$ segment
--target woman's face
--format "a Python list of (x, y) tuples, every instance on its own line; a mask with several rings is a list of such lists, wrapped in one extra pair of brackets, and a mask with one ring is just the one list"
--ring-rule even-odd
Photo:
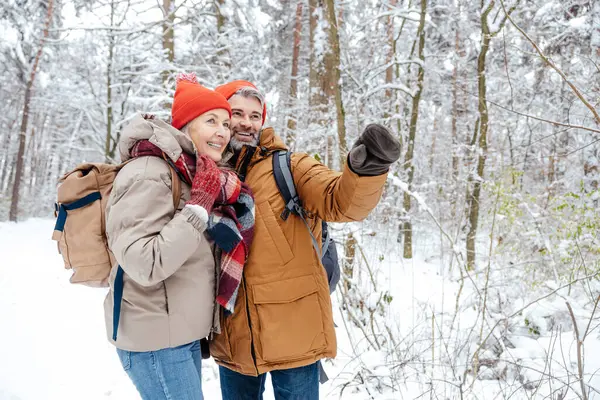
[(197, 153), (206, 155), (216, 162), (220, 161), (223, 153), (230, 140), (230, 117), (228, 111), (224, 109), (213, 109), (201, 115), (190, 122), (187, 131), (191, 139), (195, 146)]

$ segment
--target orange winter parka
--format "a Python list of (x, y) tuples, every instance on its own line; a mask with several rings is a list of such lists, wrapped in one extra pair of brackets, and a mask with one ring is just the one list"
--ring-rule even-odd
[[(272, 152), (287, 149), (271, 127), (262, 131), (259, 148), (244, 148), (236, 161), (236, 169), (249, 185), (255, 195), (256, 213), (254, 237), (237, 297), (234, 313), (226, 316), (221, 312), (221, 333), (214, 336), (210, 344), (210, 350), (217, 363), (240, 373), (254, 376), (273, 370), (288, 369), (309, 365), (323, 358), (333, 358), (336, 354), (336, 341), (327, 275), (313, 246), (309, 231), (299, 217), (292, 215), (285, 221), (280, 217), (285, 205), (273, 177)], [(321, 220), (336, 222), (358, 221), (364, 219), (377, 204), (380, 199), (387, 176), (361, 177), (345, 166), (343, 173), (333, 171), (305, 153), (293, 153), (291, 169), (298, 194), (309, 215), (308, 222), (315, 238), (321, 238)]]

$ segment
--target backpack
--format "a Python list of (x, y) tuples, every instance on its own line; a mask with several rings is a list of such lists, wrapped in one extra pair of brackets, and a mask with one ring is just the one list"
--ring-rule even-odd
[[(55, 206), (55, 212), (56, 222), (52, 239), (58, 242), (58, 249), (63, 258), (65, 268), (73, 271), (70, 282), (76, 284), (81, 284), (92, 287), (108, 287), (108, 277), (112, 268), (116, 261), (108, 246), (108, 242), (105, 230), (105, 209), (116, 175), (128, 161), (117, 165), (98, 163), (85, 163), (80, 165), (60, 178)], [(181, 193), (181, 183), (171, 162), (169, 164), (173, 185), (173, 200), (177, 209)], [(167, 162), (172, 161), (165, 157)]]
[(313, 247), (319, 256), (327, 274), (330, 292), (330, 294), (334, 292), (340, 279), (340, 269), (337, 252), (336, 245), (331, 238), (327, 223), (322, 220), (322, 247), (319, 246), (306, 219), (306, 211), (303, 209), (301, 201), (297, 193), (291, 170), (291, 153), (287, 151), (275, 151), (273, 154), (273, 170), (276, 183), (286, 205), (280, 217), (285, 221), (292, 214), (299, 216), (307, 227), (312, 239)]

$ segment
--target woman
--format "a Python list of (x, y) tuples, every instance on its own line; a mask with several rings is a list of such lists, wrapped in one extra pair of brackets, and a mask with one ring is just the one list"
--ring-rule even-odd
[[(119, 149), (123, 161), (129, 160), (116, 177), (106, 210), (106, 229), (109, 245), (117, 261), (111, 272), (109, 293), (105, 301), (105, 318), (109, 339), (116, 347), (122, 365), (144, 400), (164, 399), (191, 400), (202, 399), (200, 340), (219, 330), (215, 298), (221, 305), (234, 301), (241, 272), (252, 237), (254, 205), (250, 191), (239, 180), (235, 174), (216, 167), (230, 139), (231, 108), (223, 96), (198, 84), (194, 75), (181, 75), (178, 79), (172, 110), (172, 125), (149, 117), (137, 116), (122, 133)], [(181, 180), (181, 199), (175, 208), (172, 190), (175, 178)], [(169, 165), (176, 169), (178, 177), (172, 177)]]

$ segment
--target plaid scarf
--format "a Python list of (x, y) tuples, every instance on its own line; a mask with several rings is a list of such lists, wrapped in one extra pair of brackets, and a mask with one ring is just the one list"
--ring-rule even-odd
[(223, 171), (221, 178), (222, 187), (215, 204), (221, 205), (214, 209), (209, 217), (207, 233), (217, 246), (222, 250), (221, 263), (217, 301), (228, 313), (233, 313), (240, 283), (242, 278), (243, 268), (248, 256), (251, 242), (253, 238), (255, 217), (254, 212), (254, 200), (251, 191), (247, 185), (241, 182), (235, 173), (230, 171)]
[[(180, 158), (174, 163), (175, 170), (178, 174), (188, 185), (192, 185), (192, 179), (196, 171), (196, 162), (195, 157), (182, 151)], [(148, 140), (142, 140), (137, 142), (136, 142), (130, 151), (130, 155), (132, 158), (136, 158), (144, 156), (154, 156), (164, 158), (162, 150)]]
[[(212, 211), (210, 213), (206, 233), (222, 251), (220, 262), (220, 273), (216, 300), (228, 313), (233, 313), (239, 287), (242, 277), (244, 265), (248, 257), (250, 245), (253, 238), (255, 216), (254, 199), (251, 191), (245, 183), (241, 182), (235, 173), (231, 171), (221, 170), (221, 188)], [(195, 157), (183, 152), (181, 156), (174, 164), (178, 175), (190, 185), (196, 170)], [(163, 157), (163, 152), (156, 146), (147, 140), (137, 141), (130, 152), (132, 158), (147, 156)]]

